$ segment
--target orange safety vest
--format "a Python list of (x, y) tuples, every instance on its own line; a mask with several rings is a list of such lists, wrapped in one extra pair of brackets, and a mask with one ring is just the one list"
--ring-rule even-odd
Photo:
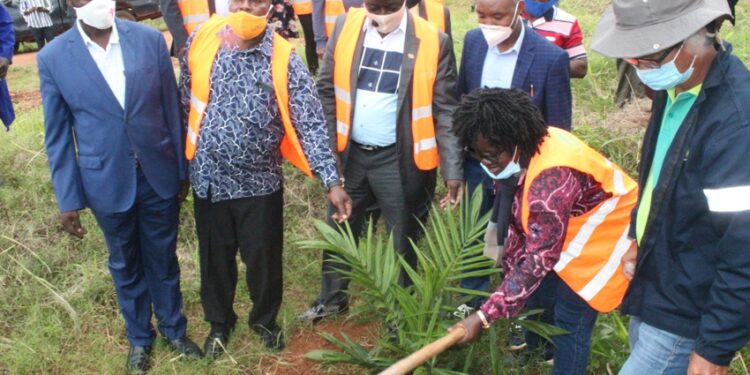
[(178, 0), (178, 6), (183, 19), (183, 25), (188, 35), (190, 35), (195, 28), (197, 26), (206, 21), (210, 18), (210, 12), (208, 2), (209, 0)]
[(421, 0), (419, 4), (411, 9), (413, 15), (421, 17), (420, 12), (421, 7), (424, 6), (425, 11), (425, 15), (424, 19), (430, 23), (441, 32), (446, 32), (446, 24), (444, 7), (441, 3), (434, 0)]
[(629, 284), (622, 271), (621, 258), (633, 242), (628, 237), (631, 218), (631, 212), (637, 201), (638, 188), (636, 182), (613, 163), (570, 133), (550, 126), (548, 135), (540, 147), (540, 152), (531, 159), (525, 178), (521, 208), (522, 228), (528, 237), (528, 219), (529, 213), (528, 196), (530, 187), (535, 178), (546, 169), (554, 167), (568, 167), (592, 176), (611, 197), (607, 199), (585, 214), (569, 218), (567, 230), (561, 256), (554, 269), (563, 281), (595, 310), (602, 312), (609, 312), (619, 306)]
[(343, 0), (325, 0), (325, 33), (326, 37), (330, 37), (332, 34), (337, 19), (339, 15), (346, 13), (344, 5)]
[(307, 15), (312, 13), (312, 1), (310, 0), (293, 0), (293, 4), (294, 13), (299, 16), (300, 15)]
[[(439, 32), (426, 21), (418, 17), (412, 17), (419, 43), (412, 80), (412, 100), (411, 123), (413, 139), (414, 161), (419, 170), (431, 170), (437, 168), (439, 162), (439, 158), (432, 111), (433, 89), (438, 67), (439, 41)], [(351, 82), (352, 58), (355, 54), (359, 37), (366, 17), (364, 9), (351, 9), (348, 13), (334, 50), (334, 84), (336, 103), (337, 131), (337, 148), (339, 152), (343, 152), (348, 144), (352, 118)]]
[[(191, 93), (187, 135), (185, 153), (187, 159), (192, 160), (195, 154), (202, 120), (209, 100), (210, 86), (210, 75), (214, 60), (223, 39), (216, 35), (226, 27), (226, 18), (215, 14), (211, 19), (203, 24), (197, 31), (189, 51), (188, 63), (191, 74)], [(271, 66), (273, 86), (285, 134), (280, 145), (282, 156), (308, 176), (312, 177), (312, 173), (300, 143), (295, 129), (292, 125), (289, 109), (288, 80), (288, 65), (293, 48), (291, 44), (277, 34), (274, 34), (272, 59)]]

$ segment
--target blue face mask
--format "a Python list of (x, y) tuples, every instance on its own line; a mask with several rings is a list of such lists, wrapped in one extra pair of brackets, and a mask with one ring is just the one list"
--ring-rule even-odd
[(696, 57), (694, 57), (688, 69), (684, 72), (680, 72), (675, 63), (677, 57), (682, 49), (680, 46), (680, 50), (671, 61), (655, 69), (636, 69), (636, 72), (640, 80), (646, 85), (652, 89), (657, 91), (671, 89), (687, 81), (692, 76), (694, 69), (694, 64)]
[(533, 17), (541, 17), (553, 7), (557, 4), (558, 0), (551, 0), (545, 3), (541, 3), (534, 0), (524, 0), (525, 6), (525, 12), (529, 15)]
[(515, 160), (516, 156), (517, 148), (516, 148), (510, 162), (506, 166), (502, 171), (496, 174), (492, 173), (484, 164), (480, 162), (480, 165), (487, 174), (493, 179), (497, 180), (501, 180), (506, 179), (520, 172), (521, 170), (520, 166)]

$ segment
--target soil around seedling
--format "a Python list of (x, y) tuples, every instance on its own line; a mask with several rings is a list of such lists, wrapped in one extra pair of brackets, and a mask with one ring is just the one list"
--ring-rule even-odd
[(328, 333), (343, 341), (342, 332), (355, 342), (367, 348), (372, 348), (377, 340), (379, 327), (377, 323), (360, 323), (344, 319), (329, 321), (324, 321), (314, 326), (304, 326), (296, 329), (288, 336), (286, 349), (278, 355), (266, 357), (262, 359), (263, 374), (288, 375), (299, 375), (304, 374), (308, 375), (325, 374), (350, 374), (354, 372), (362, 372), (363, 369), (350, 366), (327, 366), (315, 361), (306, 359), (305, 355), (309, 352), (322, 349), (333, 350), (338, 350), (335, 346), (324, 339), (319, 333)]

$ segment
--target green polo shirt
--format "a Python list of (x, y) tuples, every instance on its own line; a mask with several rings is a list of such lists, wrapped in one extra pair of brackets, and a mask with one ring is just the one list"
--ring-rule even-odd
[(654, 188), (658, 181), (666, 154), (670, 147), (675, 136), (702, 89), (702, 83), (676, 96), (674, 88), (667, 90), (668, 97), (659, 132), (650, 171), (642, 193), (636, 219), (636, 235), (639, 244), (643, 235), (652, 204), (652, 197)]

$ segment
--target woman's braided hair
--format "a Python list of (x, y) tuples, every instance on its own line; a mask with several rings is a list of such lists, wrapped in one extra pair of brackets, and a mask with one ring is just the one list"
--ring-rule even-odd
[(503, 151), (512, 152), (516, 146), (522, 157), (527, 159), (537, 153), (544, 137), (548, 134), (547, 127), (540, 111), (525, 92), (515, 89), (482, 88), (474, 91), (463, 97), (459, 107), (453, 114), (453, 121), (454, 129), (464, 145), (470, 146), (476, 141), (478, 136), (482, 135), (489, 143)]

